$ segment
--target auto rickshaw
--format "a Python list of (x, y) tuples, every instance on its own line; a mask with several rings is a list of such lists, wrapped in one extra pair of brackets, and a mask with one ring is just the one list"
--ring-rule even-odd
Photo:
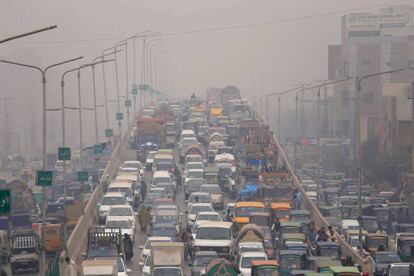
[(325, 204), (331, 205), (336, 204), (338, 200), (338, 195), (340, 190), (339, 186), (338, 188), (332, 187), (333, 188), (329, 187), (331, 188), (325, 188), (323, 192), (324, 200)]
[(316, 245), (315, 252), (317, 256), (324, 256), (329, 257), (333, 259), (339, 260), (342, 254), (340, 245), (336, 242), (317, 242)]
[(285, 233), (280, 236), (279, 250), (283, 250), (287, 249), (286, 244), (289, 243), (302, 243), (307, 244), (307, 240), (305, 234), (301, 233)]
[(365, 244), (364, 246), (366, 251), (371, 254), (376, 252), (381, 246), (383, 251), (388, 251), (389, 249), (389, 238), (387, 235), (377, 234), (369, 234), (365, 235)]
[(379, 230), (378, 219), (377, 217), (371, 216), (362, 216), (362, 220), (361, 221), (363, 229), (367, 231), (369, 233), (375, 233)]
[(316, 271), (316, 263), (317, 261), (328, 260), (333, 260), (329, 257), (321, 256), (316, 256), (312, 255), (307, 257), (307, 266), (306, 268), (307, 270)]
[(290, 271), (295, 270), (305, 269), (306, 265), (306, 255), (303, 251), (289, 250), (281, 250), (279, 253), (279, 274), (282, 276), (290, 276)]
[(262, 212), (265, 210), (265, 206), (262, 202), (248, 201), (240, 201), (235, 204), (235, 209), (234, 220), (235, 226), (241, 229), (242, 226), (249, 223), (249, 213), (254, 212)]
[(414, 234), (412, 235), (403, 235), (398, 237), (397, 242), (397, 252), (403, 262), (412, 262), (414, 259)]
[(329, 260), (324, 259), (322, 260), (316, 260), (315, 263), (315, 270), (319, 272), (329, 272), (329, 267), (334, 266), (340, 266), (342, 265), (341, 261), (332, 259), (327, 259)]
[(252, 260), (251, 265), (251, 275), (254, 276), (278, 276), (279, 274), (279, 266), (276, 260), (266, 260), (268, 261), (260, 260)]
[(249, 224), (255, 224), (258, 226), (264, 227), (268, 227), (270, 228), (272, 223), (270, 215), (270, 213), (266, 212), (253, 212), (249, 213)]
[(335, 276), (360, 276), (361, 274), (357, 267), (353, 266), (330, 266), (327, 272), (329, 272), (333, 274)]
[(277, 218), (278, 218), (280, 222), (287, 221), (289, 220), (289, 214), (292, 207), (291, 203), (285, 202), (273, 202), (275, 203), (271, 203), (272, 217), (275, 222), (276, 217)]
[(281, 235), (285, 233), (301, 233), (302, 231), (302, 227), (301, 222), (291, 221), (285, 221), (280, 223), (280, 227), (279, 232)]

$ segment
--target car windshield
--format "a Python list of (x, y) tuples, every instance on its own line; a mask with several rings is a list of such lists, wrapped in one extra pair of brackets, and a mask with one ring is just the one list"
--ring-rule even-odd
[(276, 218), (284, 218), (289, 216), (290, 210), (283, 210), (277, 209), (279, 210), (273, 210), (273, 216)]
[(392, 267), (390, 270), (389, 276), (394, 276), (409, 275), (409, 267), (408, 265), (406, 266), (400, 266)]
[(221, 221), (220, 216), (215, 214), (200, 214), (199, 216), (198, 214), (197, 220), (204, 221), (204, 220), (207, 221)]
[(90, 258), (109, 257), (117, 257), (119, 256), (118, 249), (116, 245), (117, 244), (113, 244), (109, 246), (91, 245), (89, 249), (88, 248), (88, 253), (87, 257)]
[(368, 220), (364, 219), (362, 223), (363, 223), (363, 228), (369, 232), (375, 232), (377, 231), (379, 227), (377, 221), (375, 220)]
[(123, 229), (132, 228), (132, 225), (130, 221), (129, 220), (127, 221), (121, 220), (123, 221), (107, 221), (106, 226), (108, 228), (119, 228)]
[(321, 247), (320, 250), (320, 255), (323, 256), (331, 257), (335, 259), (339, 258), (339, 248), (335, 247), (330, 247), (330, 246), (328, 247)]
[(359, 244), (359, 238), (357, 237), (351, 237), (349, 242), (350, 242), (351, 247), (357, 247)]
[(202, 160), (201, 156), (190, 156), (192, 157), (187, 157), (186, 160), (187, 163), (192, 162), (202, 162)]
[(262, 216), (253, 216), (255, 217), (250, 217), (249, 222), (250, 223), (255, 224), (259, 226), (269, 226), (270, 223), (269, 218), (270, 217)]
[(196, 258), (194, 262), (194, 266), (208, 266), (211, 261), (216, 258), (218, 257), (213, 255), (211, 256), (196, 256)]
[(215, 194), (220, 194), (221, 192), (220, 188), (217, 184), (217, 186), (205, 186), (201, 187), (200, 192), (205, 192)]
[(197, 195), (193, 196), (190, 196), (190, 198), (189, 202), (194, 203), (210, 203), (210, 196), (208, 195)]
[(281, 267), (286, 268), (293, 269), (301, 269), (302, 267), (302, 262), (301, 258), (295, 258), (283, 257), (280, 259), (280, 263)]
[(127, 197), (132, 197), (132, 193), (130, 188), (110, 188), (109, 187), (108, 192), (118, 192), (122, 193)]
[(187, 187), (193, 190), (197, 189), (201, 189), (199, 188), (201, 187), (203, 183), (204, 185), (204, 180), (202, 179), (198, 180), (199, 179), (195, 180), (190, 180), (187, 185)]
[(213, 210), (211, 206), (192, 206), (190, 212), (190, 214), (196, 214), (200, 212), (204, 212), (213, 211)]
[(193, 169), (204, 169), (204, 165), (201, 163), (194, 163), (192, 164), (188, 164), (186, 167), (186, 169), (187, 171)]
[(176, 235), (175, 226), (174, 228), (172, 224), (171, 227), (159, 227), (155, 226), (152, 233), (152, 236), (159, 236), (170, 237), (174, 237)]
[(385, 247), (383, 248), (388, 248), (388, 241), (385, 239), (377, 239), (369, 238), (371, 239), (367, 239), (366, 243), (367, 243), (368, 248), (372, 248), (377, 249), (381, 246)]
[(125, 199), (122, 197), (117, 196), (115, 197), (107, 196), (109, 197), (104, 197), (102, 201), (102, 205), (120, 205), (125, 204)]
[(256, 212), (264, 212), (265, 210), (265, 208), (263, 207), (259, 207), (247, 206), (245, 207), (240, 207), (236, 208), (236, 217), (248, 217), (249, 215), (249, 213)]
[(159, 215), (157, 216), (156, 217), (155, 223), (170, 223), (177, 224), (177, 217), (175, 216), (166, 216), (162, 215), (162, 216)]
[(188, 171), (188, 172), (186, 177), (189, 178), (203, 178), (204, 174), (203, 171), (195, 170), (192, 170)]
[(160, 183), (171, 183), (171, 179), (168, 177), (157, 177), (153, 179), (153, 184), (156, 185)]
[(278, 270), (277, 270), (274, 268), (261, 268), (257, 270), (255, 275), (258, 276), (278, 276), (279, 274)]
[(219, 240), (230, 240), (231, 238), (231, 230), (229, 229), (224, 228), (208, 227), (197, 228), (197, 235), (196, 233), (197, 239)]
[(132, 210), (129, 208), (111, 208), (111, 209), (108, 215), (111, 216), (133, 216)]
[(396, 253), (388, 252), (386, 253), (377, 253), (375, 256), (375, 262), (380, 263), (396, 263), (401, 262), (400, 258)]
[(243, 257), (241, 261), (241, 267), (244, 268), (251, 268), (251, 261), (254, 260), (265, 260), (267, 259), (263, 256), (264, 257)]
[(159, 269), (155, 269), (152, 275), (155, 276), (167, 276), (165, 275), (172, 276), (182, 276), (182, 274), (181, 269), (177, 268), (161, 268)]

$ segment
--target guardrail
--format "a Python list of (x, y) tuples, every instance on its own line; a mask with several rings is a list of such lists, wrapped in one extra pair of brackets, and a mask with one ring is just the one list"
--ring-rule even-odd
[[(298, 189), (301, 194), (302, 202), (301, 200), (302, 208), (311, 211), (311, 218), (319, 227), (323, 227), (328, 228), (329, 224), (326, 220), (322, 215), (316, 205), (311, 201), (306, 192), (300, 183), (292, 166), (288, 159), (286, 154), (282, 146), (279, 142), (276, 136), (274, 134), (274, 139), (276, 143), (277, 148), (279, 152), (279, 157), (287, 167), (293, 177), (294, 182), (294, 186)], [(343, 256), (351, 256), (353, 261), (359, 265), (360, 265), (364, 272), (368, 272), (370, 276), (374, 274), (373, 267), (374, 269), (372, 258), (369, 256), (364, 258), (345, 241), (340, 234), (336, 233), (336, 241), (340, 244)], [(267, 124), (259, 112), (257, 112), (258, 118), (263, 124)]]
[[(68, 255), (71, 259), (76, 261), (80, 256), (84, 247), (87, 236), (88, 229), (94, 224), (97, 214), (97, 203), (99, 203), (103, 195), (103, 186), (107, 184), (114, 177), (117, 172), (128, 144), (129, 130), (131, 125), (122, 136), (112, 153), (110, 159), (105, 168), (100, 178), (98, 187), (94, 191), (84, 209), (84, 214), (79, 219), (76, 225), (67, 241), (67, 245)], [(132, 124), (136, 121), (136, 116), (131, 123)]]

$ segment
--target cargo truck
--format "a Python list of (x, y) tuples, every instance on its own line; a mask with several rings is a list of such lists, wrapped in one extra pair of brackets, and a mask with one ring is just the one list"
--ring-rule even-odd
[(152, 256), (150, 268), (151, 272), (151, 275), (155, 276), (174, 275), (179, 276), (184, 275), (181, 268), (184, 264), (184, 244), (179, 242), (152, 242), (151, 245), (151, 256)]

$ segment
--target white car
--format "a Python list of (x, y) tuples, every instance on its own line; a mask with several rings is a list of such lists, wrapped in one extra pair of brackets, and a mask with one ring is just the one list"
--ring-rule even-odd
[(250, 252), (261, 252), (265, 253), (263, 243), (259, 242), (241, 242), (238, 244), (237, 253), (239, 255), (243, 254), (241, 253)]
[(131, 205), (133, 204), (134, 196), (135, 191), (134, 191), (132, 183), (128, 181), (114, 181), (110, 183), (107, 192), (110, 193), (116, 192), (118, 193), (122, 193), (124, 196), (127, 202)]
[(189, 162), (185, 164), (184, 174), (185, 174), (190, 170), (195, 169), (199, 169), (204, 171), (205, 168), (203, 163), (201, 162)]
[(188, 186), (187, 185), (187, 182), (191, 179), (197, 179), (204, 178), (204, 169), (189, 169), (185, 174), (183, 179), (184, 183), (184, 187)]
[(150, 256), (151, 247), (151, 243), (154, 242), (172, 242), (172, 239), (169, 237), (160, 237), (155, 236), (151, 237), (148, 237), (144, 245), (143, 246), (139, 246), (139, 250), (140, 248), (142, 250), (140, 258), (141, 261), (144, 261), (149, 254)]
[(130, 167), (138, 169), (138, 171), (141, 177), (145, 176), (144, 175), (144, 169), (145, 169), (141, 161), (130, 160), (132, 161), (125, 161), (122, 166), (122, 168), (128, 168)]
[(146, 160), (145, 165), (146, 170), (151, 170), (152, 168), (153, 163), (155, 155), (158, 152), (156, 151), (150, 151), (147, 156)]
[(199, 192), (194, 192), (192, 193), (191, 193), (188, 199), (188, 209), (191, 209), (192, 204), (197, 203), (209, 203), (211, 206), (212, 202), (211, 197), (209, 193)]
[(129, 205), (112, 205), (109, 210), (106, 218), (107, 220), (112, 218), (113, 217), (124, 217), (128, 219), (132, 222), (133, 227), (135, 228), (136, 224), (136, 221), (135, 216), (137, 215), (134, 211), (132, 207)]
[(106, 228), (117, 228), (121, 229), (121, 231), (122, 237), (124, 234), (128, 234), (133, 242), (134, 242), (134, 235), (135, 229), (133, 226), (132, 221), (125, 217), (111, 217), (106, 219), (105, 229)]
[(241, 273), (238, 275), (246, 276), (250, 276), (251, 274), (251, 261), (254, 260), (267, 260), (267, 255), (263, 252), (245, 252), (240, 255), (238, 266)]
[(144, 261), (139, 263), (142, 269), (142, 275), (145, 276), (150, 276), (151, 274), (151, 256), (149, 255), (147, 255), (144, 260)]
[(188, 212), (187, 223), (187, 227), (188, 229), (192, 229), (193, 226), (197, 215), (200, 212), (214, 212), (214, 210), (210, 203), (193, 203), (191, 207)]
[(200, 187), (200, 192), (205, 192), (210, 194), (212, 200), (212, 204), (213, 208), (223, 210), (224, 207), (224, 203), (223, 194), (219, 185), (213, 184), (205, 184)]
[(221, 222), (222, 220), (221, 216), (216, 212), (198, 212), (198, 213), (195, 219), (195, 223), (197, 223), (203, 221), (216, 221)]
[(99, 223), (104, 223), (106, 219), (107, 214), (111, 206), (116, 205), (127, 205), (127, 202), (125, 197), (122, 193), (116, 192), (118, 193), (106, 193), (103, 197), (101, 201), (98, 205), (99, 209), (98, 211)]
[(232, 242), (233, 238), (232, 227), (232, 222), (222, 222), (210, 221), (201, 223), (197, 228), (193, 245), (193, 252), (204, 251), (216, 251), (220, 257), (229, 257), (231, 254)]

